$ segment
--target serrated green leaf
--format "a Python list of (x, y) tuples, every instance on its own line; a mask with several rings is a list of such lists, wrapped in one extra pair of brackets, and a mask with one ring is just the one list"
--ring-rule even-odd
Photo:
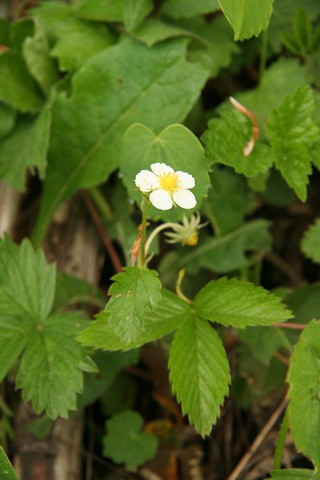
[(25, 186), (25, 178), (27, 169), (31, 170), (37, 168), (40, 178), (44, 178), (47, 162), (47, 153), (48, 149), (51, 123), (51, 104), (47, 103), (42, 110), (38, 117), (34, 118), (27, 117), (23, 117), (18, 120), (15, 127), (5, 139), (0, 143), (0, 178), (18, 190), (24, 190)]
[(315, 262), (320, 263), (320, 219), (317, 219), (315, 223), (306, 231), (302, 240), (301, 247), (302, 251), (307, 257), (311, 259)]
[(247, 39), (253, 36), (258, 36), (261, 32), (267, 28), (271, 16), (273, 3), (274, 0), (260, 0), (258, 4), (255, 0), (219, 0), (219, 2), (224, 14), (234, 29), (235, 35), (235, 40), (242, 40)]
[(312, 25), (311, 21), (306, 12), (303, 8), (299, 8), (296, 13), (293, 20), (293, 30), (295, 35), (298, 40), (301, 47), (306, 52), (310, 50), (312, 45)]
[(247, 266), (249, 261), (246, 255), (246, 251), (264, 253), (270, 250), (271, 246), (271, 239), (269, 231), (269, 223), (264, 220), (255, 220), (247, 223), (237, 229), (224, 235), (218, 236), (212, 238), (208, 237), (204, 239), (198, 247), (190, 252), (182, 254), (177, 266), (185, 268), (189, 271), (194, 273), (203, 268), (216, 272), (225, 273)]
[(280, 298), (264, 289), (256, 286), (248, 282), (244, 282), (234, 278), (229, 280), (225, 277), (209, 283), (196, 295), (194, 302), (194, 306), (198, 315), (211, 321), (216, 322), (225, 326), (232, 326), (236, 328), (242, 328), (255, 325), (271, 325), (278, 322), (283, 322), (292, 317), (291, 313), (282, 302)]
[(274, 110), (270, 117), (266, 127), (267, 134), (271, 144), (275, 160), (275, 165), (290, 186), (302, 201), (306, 201), (308, 178), (312, 171), (311, 161), (312, 163), (311, 150), (319, 135), (319, 130), (312, 119), (312, 115), (315, 107), (313, 95), (310, 87), (306, 85), (297, 90), (294, 95), (286, 97), (278, 109)]
[(76, 394), (81, 392), (83, 388), (83, 376), (82, 369), (86, 369), (87, 363), (85, 355), (81, 347), (75, 338), (85, 322), (80, 316), (71, 313), (49, 317), (35, 324), (31, 341), (29, 341), (21, 360), (16, 380), (16, 387), (23, 389), (22, 394), (24, 401), (31, 400), (34, 410), (39, 414), (45, 410), (48, 416), (53, 419), (58, 416), (68, 418), (68, 410), (76, 410)]
[(75, 0), (75, 11), (78, 17), (94, 20), (99, 20), (111, 22), (119, 22), (123, 20), (126, 0)]
[(289, 423), (292, 435), (298, 450), (302, 451), (306, 456), (310, 457), (315, 466), (319, 469), (320, 465), (320, 417), (319, 398), (320, 386), (319, 382), (320, 374), (320, 321), (313, 321), (302, 331), (299, 341), (296, 345), (291, 360), (288, 374), (289, 390), (288, 394), (289, 400)]
[(149, 14), (153, 10), (154, 6), (152, 0), (127, 0), (124, 7), (124, 22), (125, 26), (129, 32), (133, 30), (139, 26), (142, 22)]
[(163, 15), (166, 15), (175, 18), (186, 18), (207, 13), (213, 12), (219, 9), (219, 5), (218, 0), (197, 0), (196, 2), (192, 0), (166, 0), (162, 5), (160, 11)]
[(5, 104), (0, 104), (0, 137), (3, 137), (10, 133), (10, 132), (14, 126), (16, 117), (16, 113), (14, 109), (9, 106)]
[(149, 46), (152, 46), (157, 43), (165, 40), (174, 38), (179, 37), (193, 37), (194, 34), (178, 25), (173, 25), (160, 19), (156, 18), (149, 18), (139, 27), (131, 33), (132, 37), (144, 43)]
[(112, 277), (113, 283), (110, 288), (108, 294), (112, 296), (106, 307), (105, 311), (108, 316), (108, 322), (114, 328), (115, 334), (121, 340), (129, 342), (136, 339), (137, 335), (145, 329), (145, 318), (155, 310), (161, 299), (161, 285), (156, 271), (143, 268), (133, 267), (125, 267), (123, 272), (119, 273)]
[(272, 480), (299, 480), (303, 479), (310, 480), (315, 480), (318, 478), (314, 476), (314, 472), (310, 470), (304, 469), (289, 469), (285, 470), (281, 469), (282, 470), (273, 470), (270, 472)]
[(224, 398), (228, 393), (229, 385), (231, 381), (227, 356), (219, 336), (209, 323), (195, 315), (190, 314), (182, 326), (176, 333), (170, 348), (169, 359), (170, 380), (172, 384), (172, 389), (181, 405), (183, 413), (188, 415), (190, 421), (202, 436), (208, 435), (219, 414)]
[[(36, 244), (45, 231), (56, 208), (80, 187), (88, 187), (103, 182), (118, 165), (120, 152), (119, 141), (129, 125), (138, 121), (147, 123), (150, 128), (158, 132), (170, 123), (182, 121), (198, 96), (207, 76), (207, 72), (201, 65), (186, 63), (185, 56), (186, 42), (179, 40), (159, 44), (151, 48), (137, 42), (127, 40), (94, 56), (89, 66), (85, 66), (74, 76), (73, 95), (69, 98), (59, 96), (53, 111), (53, 121), (48, 173), (44, 185), (44, 194), (34, 237)], [(161, 110), (161, 115), (158, 115), (157, 104)], [(86, 133), (78, 136), (79, 131)], [(171, 103), (173, 94), (175, 102)], [(94, 83), (94, 96), (92, 89)]]
[(124, 463), (126, 467), (133, 468), (138, 466), (153, 458), (156, 455), (158, 443), (157, 438), (152, 434), (148, 432), (141, 432), (143, 425), (143, 419), (137, 412), (128, 410), (120, 413), (106, 422), (107, 433), (103, 439), (103, 455), (110, 458), (116, 463), (120, 464)]
[(248, 177), (252, 177), (265, 172), (270, 168), (273, 162), (273, 157), (271, 149), (268, 145), (257, 142), (256, 143), (252, 152), (249, 156), (245, 156), (243, 151), (253, 136), (253, 130), (252, 121), (237, 111), (232, 111), (225, 111), (221, 113), (221, 117), (210, 120), (208, 124), (208, 130), (203, 134), (202, 139), (205, 145), (207, 160), (209, 164), (221, 163), (234, 168), (237, 173), (242, 173)]
[(137, 337), (129, 342), (118, 338), (108, 320), (108, 313), (102, 312), (97, 315), (97, 320), (93, 322), (84, 330), (80, 334), (79, 339), (82, 344), (98, 349), (99, 348), (106, 350), (128, 350), (137, 348), (149, 342), (163, 337), (171, 333), (181, 326), (190, 308), (188, 304), (172, 293), (166, 290), (162, 290), (162, 298), (156, 310), (152, 314), (147, 316), (144, 322), (145, 330), (140, 332)]
[(23, 59), (22, 55), (18, 52), (12, 50), (8, 50), (1, 53), (0, 58), (0, 100), (16, 109), (20, 110), (22, 112), (27, 112), (34, 113), (40, 110), (43, 103), (37, 84), (30, 74)]
[(0, 480), (18, 480), (18, 478), (15, 473), (13, 468), (2, 447), (0, 445)]
[[(204, 151), (202, 146), (197, 138), (192, 132), (182, 125), (171, 125), (164, 130), (158, 135), (156, 135), (144, 125), (134, 124), (128, 129), (123, 138), (123, 143), (121, 165), (121, 171), (123, 176), (123, 180), (128, 190), (131, 197), (135, 199), (137, 203), (141, 203), (141, 193), (136, 187), (134, 181), (135, 177), (141, 170), (145, 169), (150, 170), (151, 163), (164, 163), (170, 166), (176, 171), (181, 170), (190, 174), (195, 178), (195, 186), (192, 190), (198, 202), (197, 209), (207, 191), (210, 181), (204, 158)], [(161, 216), (161, 218), (168, 220), (179, 220), (182, 216), (182, 210), (179, 208), (168, 211), (160, 211), (152, 206), (147, 212), (152, 216)]]

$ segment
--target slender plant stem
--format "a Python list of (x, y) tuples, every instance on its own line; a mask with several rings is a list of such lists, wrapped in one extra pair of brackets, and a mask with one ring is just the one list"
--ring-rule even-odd
[(277, 442), (275, 451), (273, 468), (276, 469), (280, 469), (281, 467), (282, 457), (283, 447), (284, 449), (288, 428), (288, 409), (286, 409), (286, 411), (284, 415), (282, 423)]
[(113, 220), (113, 213), (110, 207), (105, 198), (99, 189), (95, 187), (89, 189), (89, 192), (91, 197), (106, 221), (110, 221)]
[(298, 324), (288, 322), (284, 323), (278, 322), (280, 323), (274, 323), (272, 326), (283, 328), (298, 330), (302, 330), (305, 329), (306, 325), (304, 324)]
[(267, 29), (262, 32), (261, 37), (261, 41), (260, 60), (260, 65), (259, 69), (260, 77), (260, 83), (266, 68), (267, 59), (267, 55), (268, 31)]
[(147, 219), (147, 212), (149, 204), (147, 202), (145, 198), (141, 202), (142, 220), (141, 240), (140, 247), (140, 267), (145, 267), (146, 263), (146, 239)]
[(147, 257), (148, 251), (155, 237), (162, 231), (168, 228), (174, 227), (175, 225), (175, 223), (169, 222), (162, 224), (155, 228), (149, 236), (147, 241), (145, 245), (145, 254)]
[(185, 269), (181, 269), (179, 272), (177, 281), (176, 286), (176, 292), (179, 297), (183, 300), (189, 304), (192, 304), (192, 302), (189, 298), (184, 295), (181, 289), (181, 284), (183, 279), (185, 275)]

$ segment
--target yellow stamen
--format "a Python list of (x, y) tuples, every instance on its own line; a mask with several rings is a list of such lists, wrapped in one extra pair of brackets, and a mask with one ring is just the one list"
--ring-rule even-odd
[(159, 176), (159, 178), (160, 188), (165, 190), (169, 192), (174, 192), (179, 190), (179, 185), (180, 181), (178, 177), (175, 173), (164, 173), (163, 175)]

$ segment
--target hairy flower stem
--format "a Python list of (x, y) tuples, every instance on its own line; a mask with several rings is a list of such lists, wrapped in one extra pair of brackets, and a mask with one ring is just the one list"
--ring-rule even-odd
[(275, 451), (273, 468), (275, 469), (279, 469), (281, 468), (282, 458), (282, 454), (285, 443), (286, 438), (288, 429), (288, 410), (286, 410), (282, 423), (277, 442)]
[(142, 227), (141, 234), (140, 255), (140, 267), (143, 268), (146, 266), (146, 240), (147, 218), (147, 211), (150, 204), (148, 200), (144, 197), (141, 204), (142, 218)]
[(153, 241), (158, 234), (165, 229), (174, 227), (176, 224), (171, 222), (167, 222), (165, 223), (160, 225), (153, 230), (148, 239), (145, 245), (145, 256), (147, 256), (148, 252), (149, 249)]

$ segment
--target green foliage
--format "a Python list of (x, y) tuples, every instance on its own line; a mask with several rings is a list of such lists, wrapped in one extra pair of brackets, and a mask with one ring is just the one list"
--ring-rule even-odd
[(103, 452), (104, 456), (111, 458), (114, 462), (119, 464), (124, 463), (128, 468), (133, 468), (138, 466), (153, 458), (157, 451), (158, 442), (156, 437), (152, 434), (148, 432), (141, 432), (143, 421), (142, 417), (136, 412), (129, 410), (121, 413), (115, 416), (106, 422), (107, 433), (103, 439)]
[(255, 325), (271, 325), (278, 322), (282, 322), (292, 317), (291, 313), (281, 302), (280, 298), (260, 287), (256, 287), (248, 282), (244, 282), (234, 278), (229, 280), (225, 277), (216, 281), (210, 282), (198, 293), (194, 301), (194, 306), (198, 315), (211, 321), (227, 326), (232, 326), (236, 328), (242, 328)]
[(13, 127), (15, 123), (16, 114), (14, 109), (9, 106), (5, 104), (0, 104), (0, 138), (9, 134)]
[(247, 39), (253, 36), (258, 36), (261, 32), (261, 31), (266, 29), (268, 25), (272, 11), (273, 0), (262, 0), (258, 3), (254, 0), (239, 1), (237, 0), (219, 0), (220, 5), (226, 17), (234, 29), (236, 40), (242, 40)]
[(272, 479), (277, 480), (298, 480), (305, 479), (309, 480), (312, 478), (315, 480), (318, 478), (315, 476), (313, 471), (304, 469), (289, 469), (287, 470), (274, 470), (270, 472), (271, 476)]
[(301, 247), (302, 251), (308, 258), (312, 259), (315, 263), (320, 263), (320, 219), (317, 219), (315, 223), (306, 231), (302, 240)]
[(175, 18), (184, 18), (191, 17), (202, 14), (207, 13), (213, 12), (219, 9), (219, 5), (218, 0), (199, 0), (195, 2), (188, 0), (165, 0), (160, 10), (162, 14)]
[(18, 480), (18, 478), (15, 473), (12, 466), (5, 453), (2, 447), (0, 445), (0, 480)]
[(115, 22), (122, 21), (123, 19), (126, 0), (75, 0), (75, 11), (78, 17), (94, 20), (100, 20), (104, 21)]
[(153, 9), (153, 4), (152, 0), (127, 0), (124, 7), (124, 23), (126, 27), (129, 32), (137, 28), (141, 23), (149, 14)]
[(169, 358), (170, 380), (172, 384), (172, 388), (182, 406), (183, 413), (188, 415), (190, 422), (195, 425), (198, 432), (203, 436), (209, 435), (210, 431), (218, 416), (224, 398), (228, 393), (229, 385), (231, 380), (229, 370), (229, 366), (226, 354), (219, 336), (207, 321), (200, 318), (194, 314), (190, 314), (177, 332), (171, 345)]
[(312, 171), (311, 161), (312, 161), (311, 151), (319, 135), (319, 130), (312, 118), (313, 111), (315, 106), (312, 92), (310, 86), (306, 86), (298, 88), (294, 95), (286, 97), (278, 109), (274, 110), (271, 115), (267, 125), (267, 134), (271, 144), (275, 161), (275, 166), (281, 173), (289, 185), (303, 202), (307, 197), (307, 190), (308, 178)]
[[(138, 203), (141, 203), (141, 193), (136, 187), (133, 181), (137, 173), (144, 169), (150, 170), (151, 164), (157, 162), (164, 163), (171, 166), (176, 171), (180, 170), (190, 173), (195, 179), (195, 186), (192, 190), (198, 202), (197, 207), (200, 205), (203, 197), (205, 195), (209, 185), (209, 178), (204, 158), (204, 151), (202, 146), (199, 141), (192, 132), (182, 125), (171, 125), (164, 130), (158, 135), (156, 135), (144, 125), (134, 124), (128, 129), (123, 138), (123, 144), (121, 166), (121, 170), (124, 182), (128, 189), (130, 196), (135, 199)], [(151, 207), (148, 213), (153, 216), (161, 214), (162, 218), (170, 220), (179, 220), (182, 216), (180, 209), (172, 210), (168, 212), (159, 212), (159, 210)]]
[(319, 385), (320, 367), (319, 363), (320, 353), (320, 321), (313, 321), (302, 331), (299, 341), (296, 345), (293, 353), (288, 374), (288, 381), (290, 386), (288, 396), (290, 401), (289, 406), (289, 423), (292, 434), (298, 449), (311, 459), (315, 466), (319, 469), (320, 463), (320, 438), (319, 434), (320, 424), (319, 399)]
[(269, 365), (273, 356), (280, 348), (284, 348), (287, 352), (291, 353), (291, 345), (284, 332), (279, 328), (269, 328), (261, 326), (256, 326), (256, 327), (239, 331), (238, 335), (241, 341), (249, 345), (254, 356), (256, 358), (262, 363), (266, 365)]
[[(199, 94), (208, 72), (200, 65), (187, 63), (184, 57), (186, 45), (184, 41), (172, 41), (149, 48), (137, 42), (126, 40), (97, 54), (90, 62), (90, 68), (84, 67), (73, 78), (73, 94), (69, 99), (64, 95), (59, 95), (53, 109), (53, 121), (49, 155), (49, 166), (44, 184), (44, 190), (41, 208), (34, 236), (35, 242), (38, 243), (45, 231), (53, 214), (59, 205), (78, 189), (102, 183), (119, 164), (120, 156), (119, 142), (126, 129), (133, 123), (139, 121), (145, 122), (157, 132), (169, 123), (183, 120)], [(178, 100), (173, 103), (170, 99), (173, 95)], [(96, 86), (92, 97), (92, 84)], [(77, 135), (79, 131), (84, 132), (81, 136)], [(161, 107), (161, 115), (157, 114)], [(102, 104), (104, 108), (98, 108)]]

